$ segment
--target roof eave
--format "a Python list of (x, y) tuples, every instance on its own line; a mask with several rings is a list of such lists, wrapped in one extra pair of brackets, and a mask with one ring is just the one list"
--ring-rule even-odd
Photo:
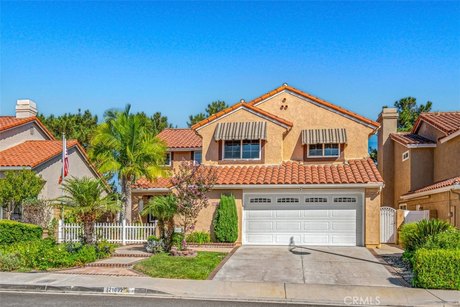
[(460, 190), (460, 184), (454, 184), (446, 187), (443, 187), (426, 191), (409, 194), (403, 195), (400, 197), (402, 200), (406, 200), (410, 199), (415, 198), (426, 196), (433, 194), (436, 194), (446, 192), (453, 190)]

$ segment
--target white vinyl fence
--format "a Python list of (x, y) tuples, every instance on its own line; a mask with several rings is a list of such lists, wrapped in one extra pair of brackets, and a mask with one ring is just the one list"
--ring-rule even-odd
[[(156, 223), (136, 224), (131, 224), (124, 221), (120, 223), (95, 223), (95, 235), (97, 240), (104, 240), (112, 243), (131, 244), (142, 243), (146, 242), (148, 237), (152, 235), (155, 235)], [(60, 219), (58, 226), (58, 243), (67, 242), (79, 242), (84, 231), (80, 224), (72, 223), (65, 223)]]
[(430, 214), (429, 210), (418, 211), (414, 211), (404, 210), (404, 223), (408, 223), (417, 222), (423, 220), (427, 220), (430, 218)]

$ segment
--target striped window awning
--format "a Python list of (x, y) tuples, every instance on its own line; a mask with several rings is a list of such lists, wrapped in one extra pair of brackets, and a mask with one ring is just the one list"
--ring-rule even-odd
[(330, 143), (339, 144), (343, 144), (347, 143), (346, 129), (342, 128), (335, 129), (312, 129), (302, 130), (302, 145), (309, 144), (321, 144)]
[(216, 141), (223, 140), (267, 140), (266, 126), (266, 122), (232, 122), (230, 123), (218, 123), (214, 134), (214, 138)]

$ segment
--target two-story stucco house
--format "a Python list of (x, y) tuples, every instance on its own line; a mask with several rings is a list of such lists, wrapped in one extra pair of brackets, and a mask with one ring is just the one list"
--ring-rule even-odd
[[(16, 107), (16, 116), (0, 116), (0, 179), (4, 172), (10, 170), (31, 169), (39, 175), (45, 180), (45, 184), (39, 196), (40, 198), (49, 200), (54, 199), (62, 195), (60, 187), (59, 180), (62, 171), (62, 140), (56, 140), (52, 133), (44, 126), (36, 116), (37, 112), (36, 104), (30, 100), (18, 100)], [(99, 174), (89, 161), (83, 147), (75, 140), (67, 140), (67, 146), (68, 158), (70, 167), (68, 177), (81, 177), (100, 178)]]
[[(217, 174), (217, 182), (209, 196), (211, 205), (202, 211), (198, 220), (197, 229), (211, 231), (214, 212), (222, 194), (233, 194), (236, 199), (239, 222), (239, 234), (238, 243), (257, 245), (313, 245), (376, 246), (380, 244), (379, 230), (380, 192), (384, 182), (368, 153), (368, 138), (380, 127), (378, 123), (285, 84), (280, 87), (249, 102), (242, 101), (196, 124), (190, 129), (167, 129), (158, 136), (167, 143), (172, 166), (183, 159), (200, 161), (205, 167), (215, 167)], [(168, 178), (163, 178), (153, 182), (141, 178), (133, 188), (134, 208), (141, 207), (149, 197), (166, 193), (172, 188)]]
[(397, 126), (398, 114), (395, 108), (384, 108), (378, 120), (381, 124), (378, 139), (378, 167), (385, 181), (385, 187), (382, 193), (382, 205), (411, 210), (430, 210), (430, 216), (448, 221), (453, 225), (460, 228), (460, 112), (440, 112), (422, 113), (415, 123), (411, 132), (405, 133), (397, 133)]

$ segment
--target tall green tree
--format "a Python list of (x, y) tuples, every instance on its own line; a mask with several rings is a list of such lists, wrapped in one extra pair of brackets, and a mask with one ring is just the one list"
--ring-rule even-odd
[(94, 228), (94, 224), (100, 216), (109, 212), (113, 213), (119, 210), (119, 206), (115, 198), (111, 195), (106, 193), (104, 184), (99, 180), (88, 178), (89, 177), (77, 178), (73, 177), (65, 181), (62, 185), (62, 189), (65, 195), (59, 198), (60, 204), (64, 205), (64, 207), (70, 209), (73, 215), (77, 216), (79, 222), (83, 223), (84, 232), (83, 237), (84, 243), (89, 244), (95, 243)]
[(172, 123), (171, 125), (168, 121), (168, 117), (164, 116), (159, 112), (154, 113), (153, 115), (149, 117), (146, 113), (143, 112), (137, 113), (142, 121), (146, 128), (151, 134), (156, 135), (166, 128), (172, 128)]
[(205, 113), (199, 113), (195, 115), (190, 115), (187, 124), (190, 127), (204, 119), (225, 109), (229, 107), (226, 103), (225, 101), (218, 100), (216, 101), (211, 102), (213, 103), (208, 104), (205, 110)]
[(122, 200), (124, 205), (123, 216), (129, 221), (131, 221), (132, 209), (131, 187), (139, 177), (145, 177), (151, 180), (166, 174), (163, 169), (166, 153), (166, 145), (159, 139), (150, 133), (139, 114), (132, 114), (130, 111), (131, 106), (127, 105), (124, 111), (114, 110), (110, 110), (105, 113), (105, 119), (104, 123), (100, 124), (92, 140), (89, 153), (101, 172), (106, 173), (115, 174), (121, 188)]
[(37, 200), (39, 194), (43, 188), (45, 181), (39, 176), (32, 171), (24, 169), (25, 170), (11, 171), (6, 171), (3, 178), (0, 181), (0, 203), (4, 209), (5, 217), (7, 219), (11, 219), (12, 214), (16, 208), (18, 208), (28, 202), (32, 202)]
[(414, 124), (420, 113), (425, 112), (429, 112), (432, 107), (432, 102), (428, 101), (424, 104), (417, 105), (416, 98), (412, 97), (405, 97), (394, 103), (394, 105), (398, 110), (399, 115), (398, 124), (398, 131), (410, 131), (413, 127)]
[(79, 108), (77, 113), (66, 113), (59, 116), (52, 115), (46, 116), (40, 113), (38, 116), (40, 120), (57, 138), (60, 138), (64, 132), (67, 139), (77, 139), (85, 149), (89, 146), (91, 138), (97, 127), (97, 123), (98, 119), (96, 115), (93, 115), (88, 109), (83, 112)]

